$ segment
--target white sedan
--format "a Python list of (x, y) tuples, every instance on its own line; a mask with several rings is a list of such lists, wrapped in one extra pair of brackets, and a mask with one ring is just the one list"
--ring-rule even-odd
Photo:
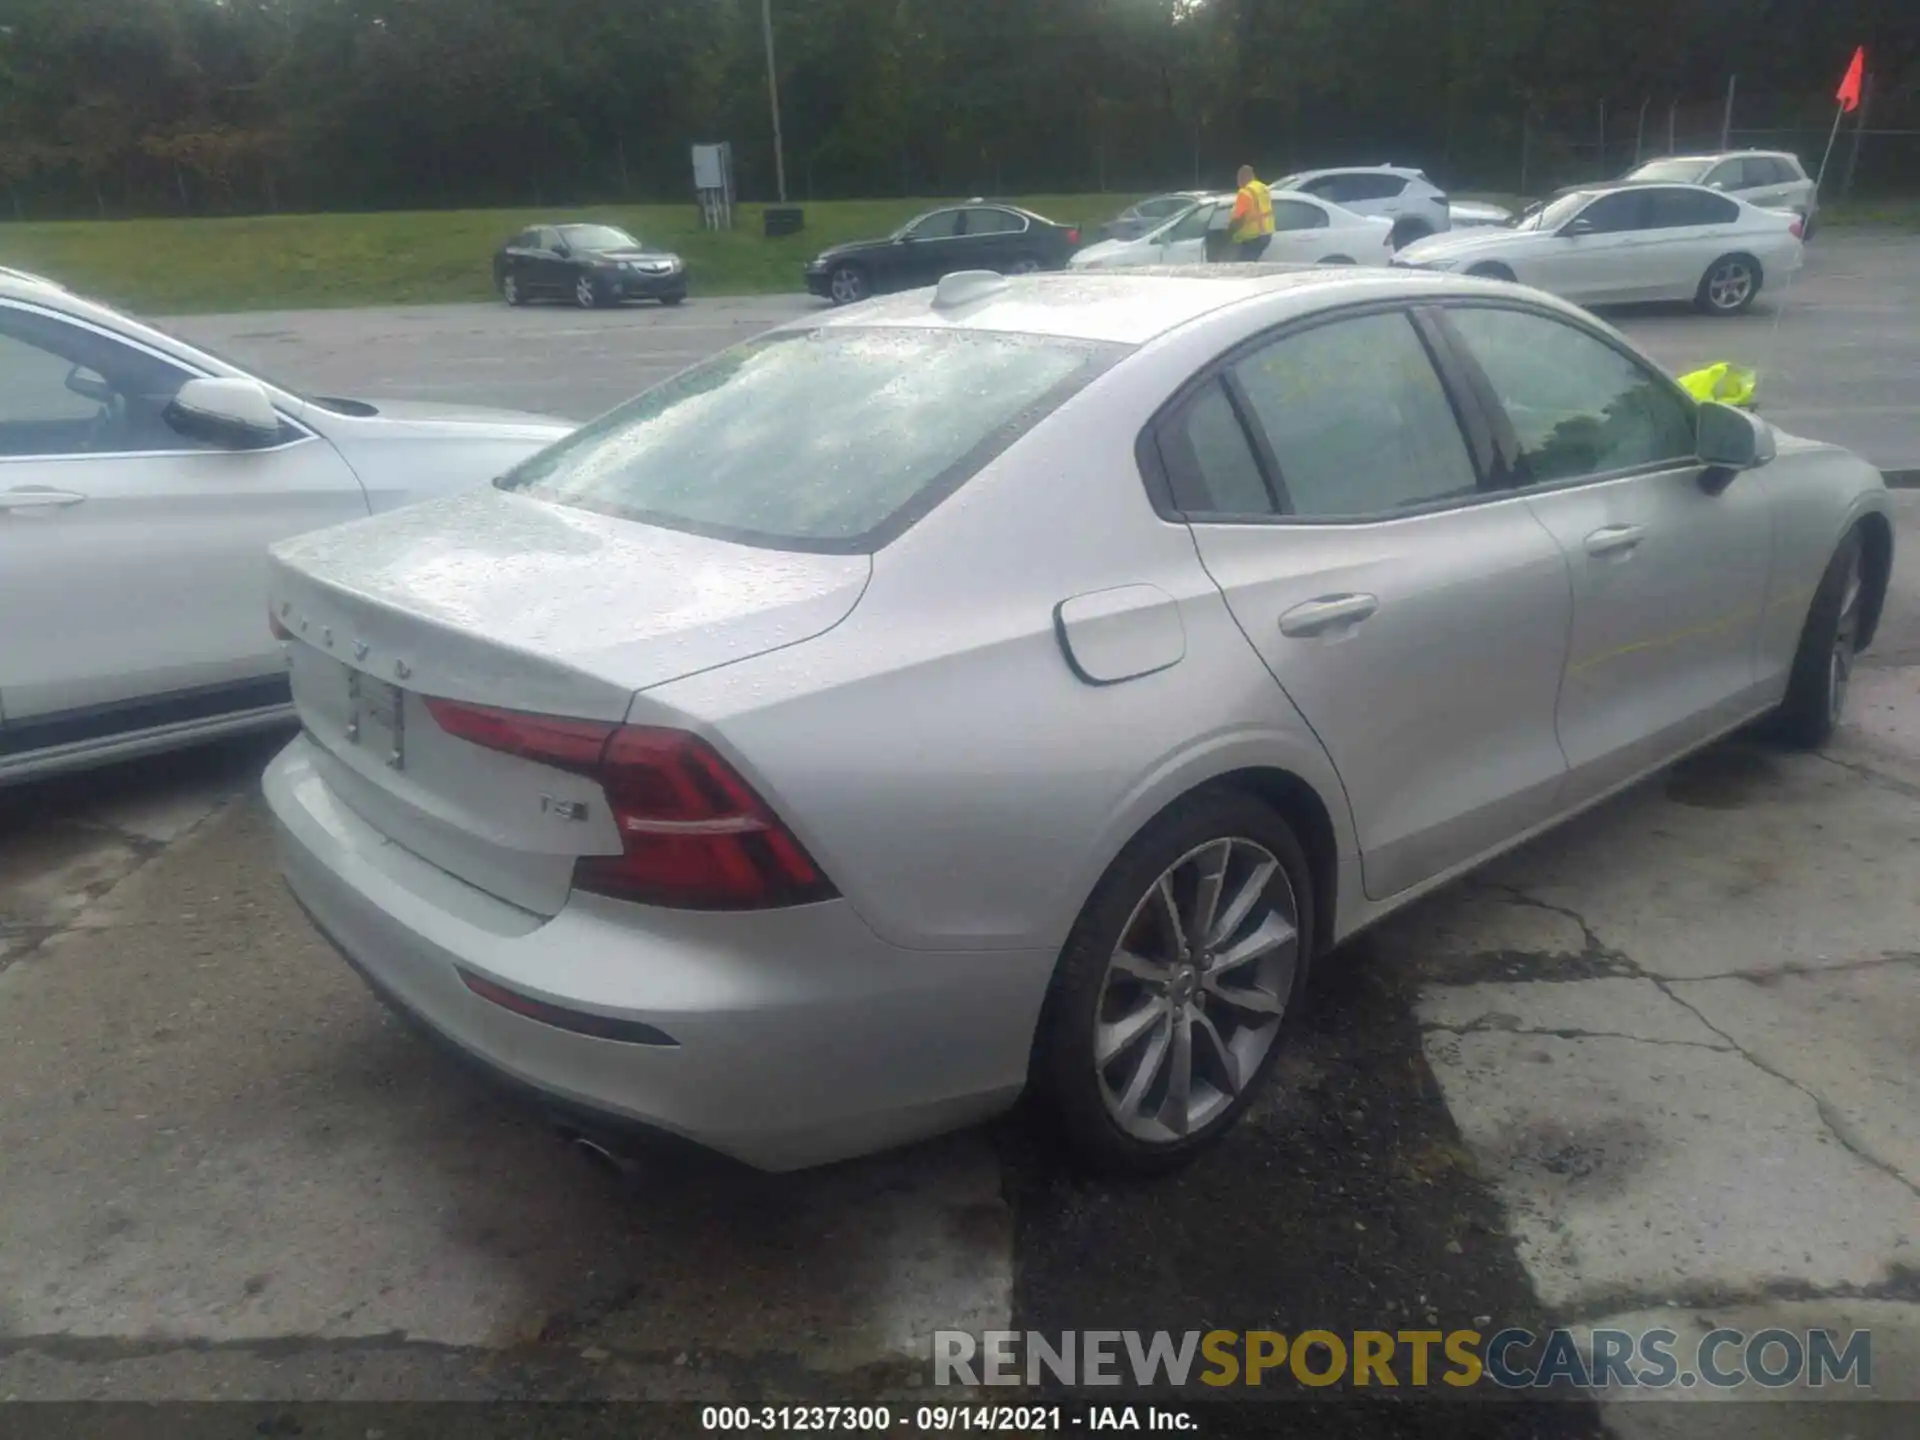
[(1782, 282), (1802, 266), (1802, 222), (1796, 214), (1762, 208), (1696, 185), (1637, 185), (1574, 191), (1529, 214), (1511, 228), (1476, 229), (1433, 237), (1404, 247), (1394, 259), (1394, 265), (1518, 281), (1584, 304), (1686, 300), (1712, 314), (1735, 314), (1750, 306), (1765, 284)]
[(292, 715), (284, 654), (268, 626), (265, 589), (267, 547), (278, 540), (488, 481), (571, 430), (565, 421), (503, 413), (304, 397), (53, 284), (16, 273), (0, 274), (0, 785), (282, 723)]
[[(1262, 262), (1385, 265), (1391, 259), (1391, 219), (1362, 216), (1312, 196), (1277, 190), (1271, 193), (1276, 229)], [(1235, 195), (1221, 194), (1203, 199), (1138, 239), (1102, 241), (1076, 252), (1070, 263), (1075, 268), (1112, 268), (1191, 264), (1221, 258)]]

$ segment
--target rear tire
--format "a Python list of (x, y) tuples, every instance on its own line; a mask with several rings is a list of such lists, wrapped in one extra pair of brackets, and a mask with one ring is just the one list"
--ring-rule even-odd
[(1763, 277), (1759, 261), (1744, 253), (1733, 253), (1721, 257), (1710, 265), (1700, 281), (1695, 298), (1696, 307), (1706, 313), (1725, 317), (1741, 313), (1751, 306), (1761, 289)]
[(1314, 925), (1311, 874), (1301, 846), (1283, 817), (1265, 803), (1240, 791), (1217, 789), (1191, 794), (1159, 816), (1119, 854), (1093, 891), (1063, 949), (1037, 1032), (1030, 1079), (1041, 1111), (1080, 1162), (1100, 1173), (1142, 1175), (1165, 1172), (1186, 1162), (1229, 1130), (1258, 1094), (1284, 1044), (1306, 984)]
[(660, 297), (660, 302), (663, 306), (674, 307), (683, 303), (687, 298), (685, 294), (675, 294)]
[(1007, 267), (1005, 273), (1010, 276), (1019, 276), (1033, 274), (1039, 272), (1042, 267), (1040, 262), (1030, 257), (1023, 256), (1012, 261)]
[(1818, 585), (1793, 662), (1786, 695), (1772, 718), (1772, 729), (1781, 742), (1797, 748), (1817, 749), (1829, 741), (1841, 722), (1858, 645), (1864, 593), (1863, 542), (1858, 528), (1844, 536)]
[(499, 286), (500, 292), (505, 303), (512, 308), (522, 306), (526, 301), (526, 297), (517, 278), (510, 270), (502, 275)]

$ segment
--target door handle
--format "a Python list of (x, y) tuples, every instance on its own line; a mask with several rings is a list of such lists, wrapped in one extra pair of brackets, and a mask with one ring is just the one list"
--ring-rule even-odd
[(1602, 557), (1630, 552), (1640, 544), (1645, 534), (1644, 527), (1629, 525), (1616, 525), (1602, 528), (1588, 535), (1585, 541), (1585, 550), (1591, 557)]
[(1370, 594), (1345, 594), (1309, 601), (1288, 610), (1280, 618), (1279, 627), (1283, 635), (1295, 638), (1306, 638), (1320, 635), (1344, 625), (1356, 625), (1374, 614), (1379, 604), (1377, 597)]
[(0, 492), (0, 510), (24, 510), (65, 507), (83, 502), (87, 497), (81, 494), (44, 487), (23, 486)]

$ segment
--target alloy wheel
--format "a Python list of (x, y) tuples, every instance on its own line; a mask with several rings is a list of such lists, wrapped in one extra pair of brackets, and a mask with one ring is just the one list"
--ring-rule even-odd
[(504, 275), (501, 286), (503, 298), (508, 305), (512, 306), (520, 304), (520, 294), (516, 277), (509, 271)]
[(832, 298), (837, 304), (850, 304), (865, 298), (867, 293), (867, 284), (859, 271), (849, 266), (842, 266), (835, 270), (830, 277), (829, 287)]
[(1707, 286), (1709, 303), (1716, 311), (1736, 311), (1750, 299), (1754, 286), (1753, 270), (1744, 262), (1739, 260), (1727, 260), (1715, 267), (1708, 277)]
[(574, 291), (576, 303), (582, 308), (594, 308), (598, 302), (598, 293), (591, 278), (583, 275), (577, 279)]
[(1194, 848), (1167, 868), (1135, 905), (1107, 967), (1098, 1002), (1092, 1060), (1108, 1116), (1129, 1136), (1151, 1144), (1170, 1144), (1196, 1133), (1224, 1113), (1259, 1072), (1278, 1038), (1299, 963), (1298, 905), (1285, 869), (1269, 850), (1246, 838), (1220, 838)]
[(1856, 550), (1847, 571), (1828, 667), (1828, 700), (1830, 721), (1837, 726), (1842, 719), (1856, 654), (1863, 589), (1859, 556)]
[(1009, 266), (1007, 271), (1008, 275), (1026, 275), (1036, 273), (1040, 268), (1039, 263), (1031, 258), (1023, 257), (1012, 262)]

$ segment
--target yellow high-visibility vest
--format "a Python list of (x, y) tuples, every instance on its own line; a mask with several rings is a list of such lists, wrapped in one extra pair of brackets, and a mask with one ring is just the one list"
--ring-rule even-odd
[(1722, 362), (1678, 377), (1678, 383), (1697, 401), (1714, 401), (1744, 408), (1752, 405), (1757, 388), (1757, 374), (1754, 370), (1734, 365), (1728, 362)]
[[(1239, 196), (1252, 201), (1245, 213), (1238, 213), (1230, 228), (1230, 238), (1237, 243), (1274, 233), (1275, 225), (1270, 189), (1262, 182), (1256, 179), (1251, 181), (1239, 191)], [(1241, 210), (1236, 201), (1236, 213)]]

